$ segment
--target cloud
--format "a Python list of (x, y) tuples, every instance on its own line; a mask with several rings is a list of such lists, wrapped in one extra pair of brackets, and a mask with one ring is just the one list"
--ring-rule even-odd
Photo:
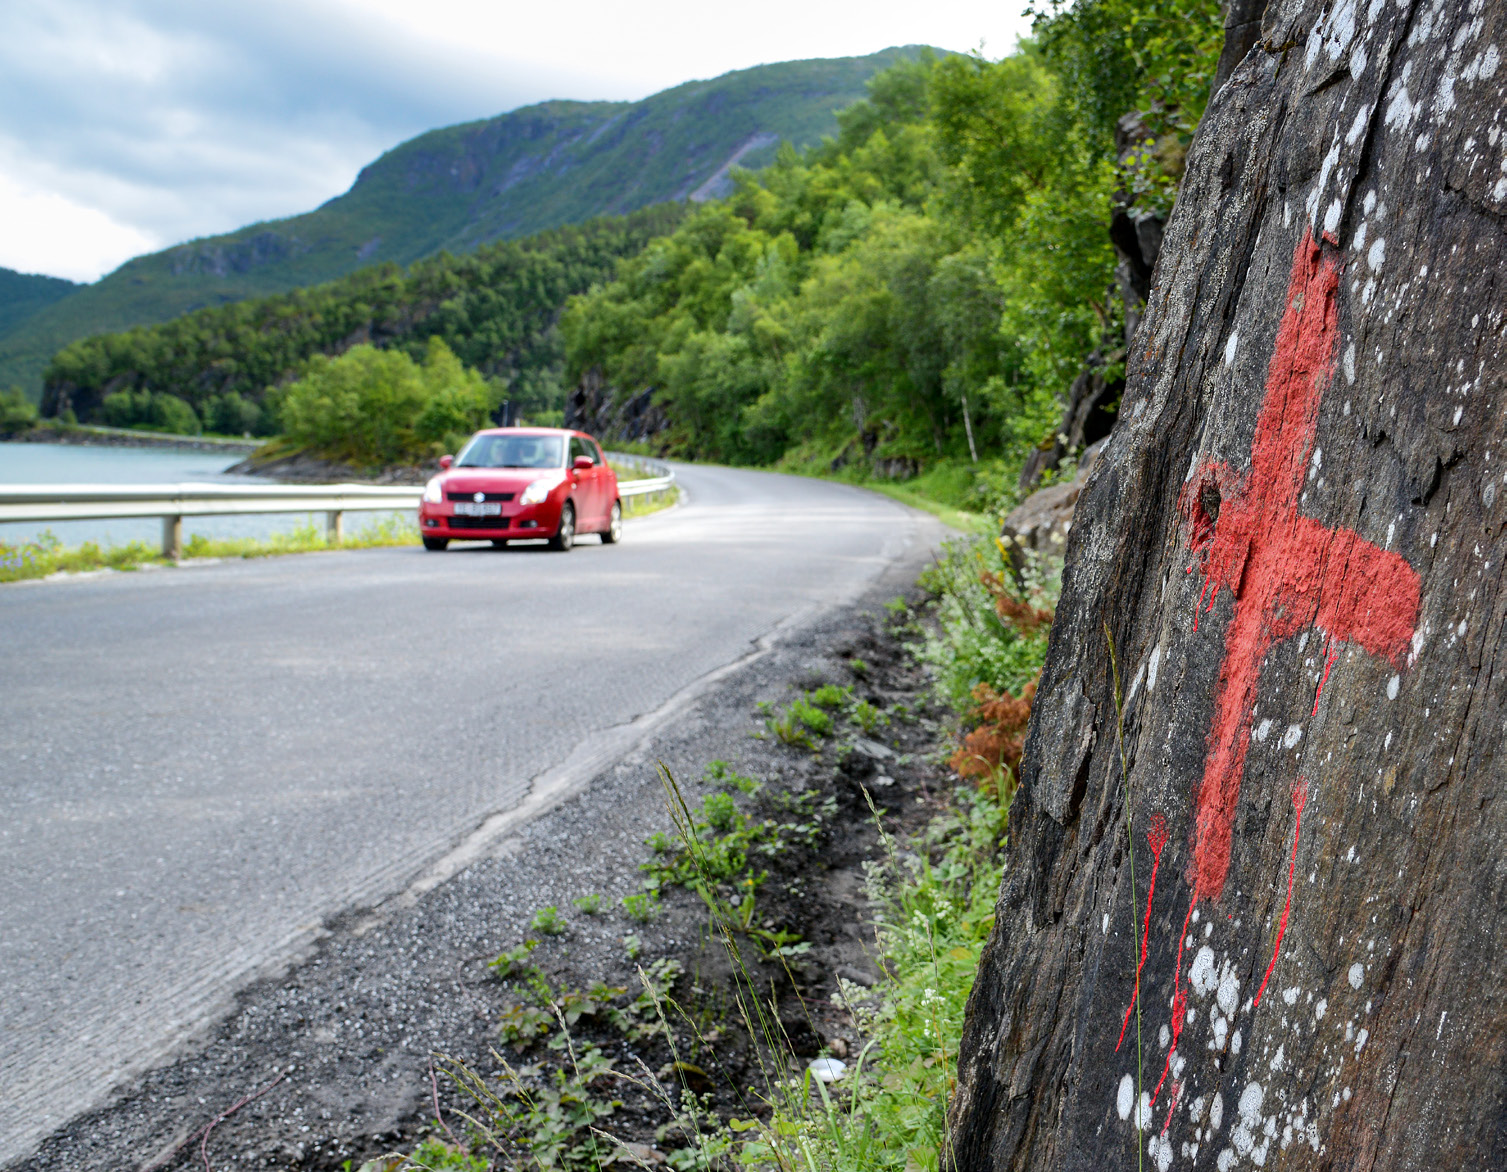
[(546, 98), (636, 98), (685, 80), (772, 60), (860, 53), (907, 41), (967, 48), (993, 25), (1020, 31), (1021, 18), (997, 16), (997, 5), (936, 3), (920, 16), (911, 1), (817, 5), (775, 0), (750, 27), (744, 10), (685, 0), (664, 0), (648, 9), (616, 3), (530, 4), (443, 0), (50, 0), (0, 6), (0, 207), (16, 214), (0, 217), (0, 265), (92, 278), (142, 251), (307, 210), (346, 190), (360, 168), (383, 151), (426, 129), (484, 117)]

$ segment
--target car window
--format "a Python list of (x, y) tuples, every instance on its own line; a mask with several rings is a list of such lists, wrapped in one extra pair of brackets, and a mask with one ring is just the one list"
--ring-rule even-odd
[(597, 462), (600, 466), (606, 466), (607, 462), (604, 455), (596, 442), (594, 440), (586, 442)]
[(563, 462), (561, 456), (564, 445), (560, 436), (515, 434), (500, 435), (483, 433), (475, 436), (462, 452), (456, 462), (457, 467), (503, 468), (559, 468)]
[(570, 457), (572, 464), (577, 456), (586, 456), (595, 463), (601, 463), (591, 443), (573, 436), (570, 441)]

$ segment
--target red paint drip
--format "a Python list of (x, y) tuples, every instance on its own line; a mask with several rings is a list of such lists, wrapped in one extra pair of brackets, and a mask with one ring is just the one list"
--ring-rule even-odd
[(1206, 579), (1201, 590), (1198, 602), (1195, 607), (1194, 614), (1193, 631), (1197, 633), (1200, 617), (1204, 609), (1204, 601), (1210, 585), (1210, 580)]
[(1249, 471), (1238, 475), (1227, 465), (1206, 461), (1184, 487), (1179, 502), (1187, 522), (1190, 548), (1198, 554), (1215, 589), (1228, 586), (1235, 598), (1216, 689), (1203, 778), (1196, 792), (1191, 874), (1195, 901), (1221, 897), (1230, 864), (1233, 825), (1249, 743), (1262, 663), (1271, 647), (1311, 626), (1398, 663), (1412, 638), (1420, 602), (1420, 578), (1403, 557), (1378, 547), (1348, 529), (1329, 528), (1297, 510), (1315, 439), (1320, 401), (1332, 378), (1339, 339), (1337, 305), (1339, 267), (1306, 233), (1295, 254), (1287, 298), (1255, 430)]
[(1162, 852), (1168, 839), (1166, 820), (1162, 814), (1156, 814), (1151, 820), (1147, 837), (1154, 861), (1149, 885), (1141, 943), (1140, 953), (1131, 1002), (1126, 1011), (1115, 1050), (1119, 1051), (1139, 995), (1141, 973), (1147, 960), (1149, 927), (1157, 873)]
[(1175, 982), (1172, 1009), (1171, 1031), (1172, 1037), (1163, 1071), (1151, 1099), (1151, 1105), (1155, 1105), (1176, 1053), (1181, 1031), (1183, 1027), (1187, 1001), (1186, 994), (1181, 988), (1181, 965), (1188, 927), (1197, 900), (1196, 896), (1190, 903), (1178, 939), (1178, 951), (1175, 972)]
[(1172, 1087), (1172, 1099), (1161, 1132), (1164, 1137), (1170, 1127), (1173, 1115), (1179, 1103), (1183, 1087), (1182, 1083), (1174, 1080)]
[(1289, 879), (1286, 899), (1274, 945), (1272, 956), (1252, 1005), (1258, 1008), (1278, 958), (1282, 941), (1288, 924), (1292, 894), (1294, 885), (1296, 859), (1301, 828), (1301, 819), (1307, 797), (1307, 783), (1301, 776), (1293, 789), (1292, 799), (1296, 820), (1289, 870)]
[(1319, 704), (1323, 689), (1326, 684), (1333, 664), (1337, 655), (1338, 648), (1331, 643), (1327, 654), (1323, 671), (1316, 693), (1312, 715), (1317, 715)]

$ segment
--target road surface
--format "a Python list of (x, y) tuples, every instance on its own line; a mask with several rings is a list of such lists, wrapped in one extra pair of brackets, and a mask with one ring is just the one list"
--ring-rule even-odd
[(328, 918), (454, 871), (487, 829), (527, 814), (627, 750), (650, 721), (672, 719), (679, 699), (769, 635), (856, 597), (890, 562), (941, 536), (938, 523), (874, 494), (835, 484), (729, 469), (681, 467), (687, 505), (629, 523), (624, 544), (609, 548), (588, 537), (568, 556), (523, 547), (455, 546), (442, 555), (411, 548), (307, 555), (0, 587), (0, 761), (0, 1068), (8, 1073), (0, 1107), (0, 1165), (8, 1162), (210, 1021), (241, 985), (296, 953)]

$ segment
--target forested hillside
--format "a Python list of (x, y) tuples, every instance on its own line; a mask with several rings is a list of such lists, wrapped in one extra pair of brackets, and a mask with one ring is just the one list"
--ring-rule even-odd
[(6, 268), (0, 268), (0, 336), (4, 334), (42, 310), (76, 291), (80, 286), (71, 281), (43, 275), (25, 274)]
[(565, 299), (610, 276), (619, 257), (639, 252), (649, 240), (671, 229), (683, 213), (683, 204), (659, 204), (623, 217), (606, 217), (521, 240), (490, 245), (465, 256), (442, 255), (418, 262), (405, 271), (392, 264), (373, 266), (320, 286), (199, 311), (160, 325), (81, 340), (62, 351), (49, 367), (43, 409), (50, 416), (72, 410), (79, 420), (239, 433), (270, 434), (278, 430), (276, 391), (314, 355), (339, 353), (362, 341), (425, 355), (429, 338), (440, 338), (467, 364), (498, 382), (497, 392), (529, 410), (559, 403), (563, 352), (555, 325)]
[(745, 166), (763, 165), (781, 139), (805, 148), (836, 130), (833, 112), (863, 97), (865, 81), (896, 61), (915, 57), (918, 49), (897, 48), (862, 57), (797, 61), (761, 66), (679, 86), (636, 102), (548, 101), (485, 120), (431, 131), (389, 151), (363, 170), (350, 190), (308, 214), (250, 226), (134, 259), (8, 334), (0, 328), (0, 387), (16, 382), (35, 395), (48, 360), (72, 340), (102, 332), (161, 322), (193, 310), (316, 284), (383, 261), (404, 265), (447, 249), (455, 253), (604, 215), (718, 192), (723, 166), (736, 157)]
[[(999, 63), (961, 56), (902, 64), (874, 79), (868, 99), (840, 113), (840, 135), (803, 156), (786, 149), (764, 173), (742, 175), (731, 198), (696, 210), (670, 235), (624, 266), (617, 280), (573, 301), (563, 321), (575, 416), (604, 432), (620, 430), (678, 455), (895, 477), (926, 474), (934, 491), (982, 504), (1007, 498), (1031, 447), (1054, 440), (1069, 393), (1092, 370), (1101, 415), (1112, 414), (1128, 334), (1135, 326), (1150, 269), (1135, 239), (1155, 240), (1180, 178), (1185, 148), (1208, 97), (1222, 29), (1215, 0), (1101, 0), (1050, 14), (1038, 23), (1036, 41)], [(1111, 225), (1129, 225), (1125, 252), (1112, 244)]]

